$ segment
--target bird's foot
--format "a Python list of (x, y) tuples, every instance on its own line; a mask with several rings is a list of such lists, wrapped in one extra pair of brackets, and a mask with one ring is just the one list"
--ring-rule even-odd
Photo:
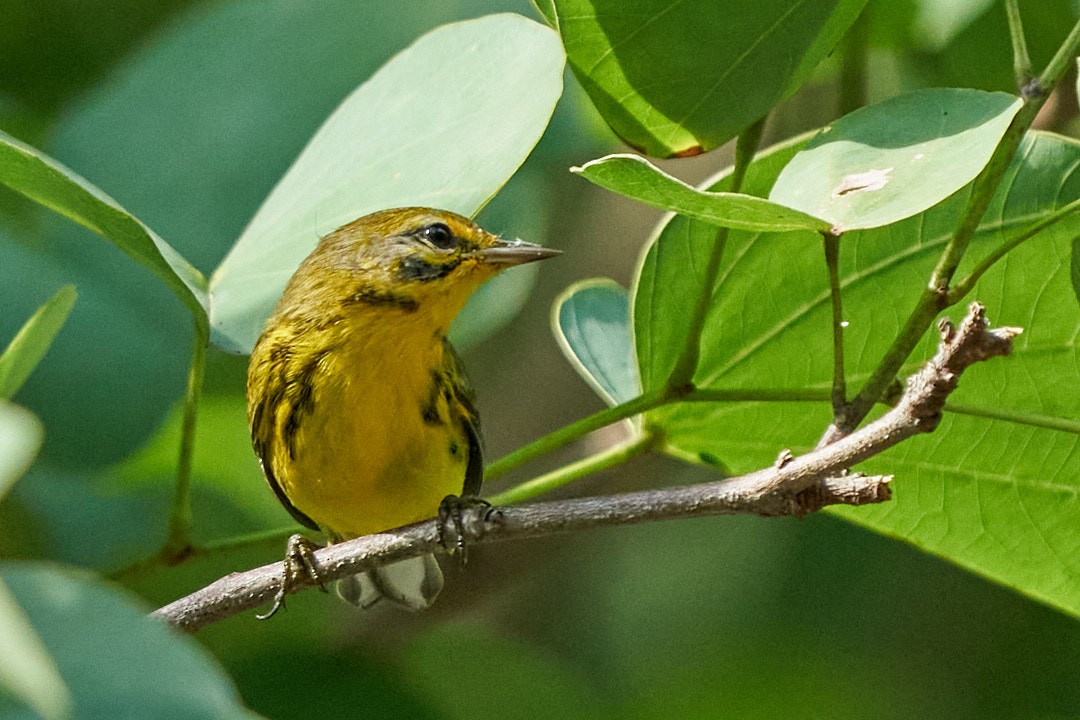
[(322, 547), (302, 534), (292, 534), (287, 542), (281, 582), (270, 609), (267, 613), (255, 615), (260, 620), (265, 620), (271, 617), (280, 609), (285, 606), (285, 599), (298, 578), (305, 575), (325, 593), (326, 589), (315, 562), (313, 552)]
[(466, 565), (468, 545), (466, 535), (466, 514), (471, 511), (477, 513), (476, 517), (482, 521), (486, 521), (495, 509), (489, 502), (477, 496), (467, 495), (448, 495), (441, 501), (438, 512), (438, 542), (452, 555), (456, 555), (460, 564)]

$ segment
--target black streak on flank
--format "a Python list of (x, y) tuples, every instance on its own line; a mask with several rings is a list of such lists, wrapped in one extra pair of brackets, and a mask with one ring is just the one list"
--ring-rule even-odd
[(443, 396), (446, 385), (446, 377), (436, 370), (432, 370), (430, 377), (430, 386), (428, 392), (427, 398), (422, 408), (421, 415), (425, 424), (430, 425), (442, 425), (447, 422), (440, 411), (439, 404), (440, 397)]
[(367, 286), (362, 286), (346, 298), (346, 304), (360, 304), (383, 307), (392, 307), (411, 312), (417, 310), (419, 306), (416, 300), (405, 295), (391, 291), (385, 291)]
[(282, 428), (282, 436), (291, 458), (295, 459), (295, 446), (296, 434), (303, 416), (310, 413), (314, 407), (314, 381), (320, 365), (328, 351), (324, 351), (317, 354), (294, 374), (286, 380), (286, 393), (289, 403), (289, 411)]
[(449, 259), (445, 264), (433, 264), (417, 256), (411, 256), (404, 259), (398, 267), (398, 275), (400, 279), (408, 281), (415, 280), (426, 282), (443, 278), (453, 271), (461, 262), (460, 258)]

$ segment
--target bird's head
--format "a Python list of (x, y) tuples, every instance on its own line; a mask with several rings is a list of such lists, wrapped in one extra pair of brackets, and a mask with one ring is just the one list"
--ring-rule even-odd
[(380, 211), (346, 224), (323, 238), (317, 247), (299, 268), (283, 298), (283, 305), (304, 305), (306, 297), (322, 303), (334, 297), (339, 305), (360, 308), (377, 308), (412, 313), (421, 308), (440, 325), (449, 323), (462, 307), (470, 294), (484, 281), (502, 269), (554, 256), (560, 251), (517, 240), (507, 241), (482, 229), (469, 219), (451, 212), (419, 207), (409, 207)]

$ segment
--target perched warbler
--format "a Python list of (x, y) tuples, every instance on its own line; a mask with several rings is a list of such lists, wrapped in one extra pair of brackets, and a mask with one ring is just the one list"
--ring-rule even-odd
[[(484, 281), (506, 267), (551, 257), (559, 251), (520, 241), (506, 241), (483, 230), (467, 218), (446, 211), (413, 207), (375, 212), (325, 235), (293, 275), (251, 355), (247, 380), (247, 408), (254, 448), (269, 484), (288, 511), (303, 525), (323, 532), (331, 542), (382, 531), (435, 516), (446, 496), (478, 494), (484, 470), (478, 416), (461, 361), (446, 337), (450, 325), (472, 292)], [(403, 561), (338, 582), (338, 591), (346, 600), (366, 607), (385, 597), (410, 608), (428, 607), (442, 588), (443, 576), (433, 555)]]

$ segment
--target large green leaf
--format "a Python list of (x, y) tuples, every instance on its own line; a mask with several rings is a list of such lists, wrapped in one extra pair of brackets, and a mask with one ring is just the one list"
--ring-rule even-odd
[[(394, 53), (437, 24), (507, 7), (501, 0), (446, 0), (437, 4), (401, 3), (390, 6), (344, 0), (276, 4), (271, 13), (263, 0), (197, 3), (139, 46), (103, 80), (64, 108), (45, 149), (92, 179), (200, 268), (216, 267), (274, 185), (329, 112)], [(20, 401), (33, 409), (50, 429), (41, 460), (80, 468), (118, 461), (146, 440), (180, 396), (190, 356), (190, 325), (184, 310), (161, 283), (69, 221), (45, 213), (28, 224), (40, 234), (0, 233), (0, 337), (8, 338), (55, 288), (69, 282), (79, 287), (79, 302), (47, 357), (20, 393)], [(525, 220), (492, 222), (491, 228), (542, 242)], [(527, 278), (509, 272), (503, 287), (519, 298)], [(535, 198), (517, 209), (517, 218), (537, 216)]]
[[(1019, 248), (985, 275), (971, 296), (985, 302), (993, 323), (1024, 326), (1013, 356), (973, 366), (950, 401), (953, 416), (935, 433), (882, 455), (866, 467), (897, 473), (894, 502), (876, 508), (839, 511), (847, 518), (900, 538), (1075, 614), (1080, 614), (1080, 510), (1075, 498), (1080, 474), (1080, 354), (1075, 339), (1080, 331), (1080, 309), (1073, 300), (1066, 258), (1080, 221), (1072, 215)], [(742, 390), (791, 388), (827, 392), (831, 378), (830, 304), (821, 252), (805, 233), (757, 234), (735, 232), (729, 237), (718, 283), (707, 290), (715, 297), (701, 341), (701, 358), (694, 380), (699, 386)], [(906, 318), (968, 200), (968, 188), (930, 210), (891, 226), (849, 233), (843, 238), (840, 275), (844, 295), (845, 343), (849, 384), (866, 378)], [(653, 411), (649, 422), (664, 428), (672, 453), (742, 471), (770, 463), (781, 448), (809, 449), (830, 419), (828, 403), (763, 402), (685, 405)], [(664, 381), (685, 337), (685, 306), (704, 287), (693, 270), (713, 248), (713, 227), (675, 217), (648, 250), (635, 292), (635, 330), (644, 386), (649, 389)], [(975, 238), (960, 275), (995, 246), (1080, 195), (1080, 146), (1056, 136), (1034, 135), (1025, 140)], [(749, 192), (765, 191), (794, 146), (776, 150), (754, 164), (748, 178)], [(905, 372), (932, 353), (936, 340), (930, 331)]]
[(60, 289), (31, 316), (11, 341), (0, 357), (0, 398), (10, 399), (18, 390), (43, 358), (57, 333), (63, 325), (75, 302), (77, 295), (74, 286), (68, 285)]
[(713, 0), (555, 0), (558, 28), (566, 48), (569, 64), (612, 129), (631, 146), (653, 156), (688, 155), (715, 148), (767, 113), (771, 107), (802, 84), (858, 16), (866, 0), (834, 0), (792, 3), (787, 0), (740, 0), (718, 3)]
[(851, 113), (824, 129), (784, 168), (769, 195), (770, 200), (829, 221), (837, 231), (884, 226), (926, 210), (966, 185), (983, 169), (1023, 101), (1011, 95), (964, 89), (927, 89), (904, 94)]
[(571, 169), (597, 185), (652, 206), (720, 226), (748, 230), (775, 232), (800, 229), (822, 231), (829, 231), (832, 224), (818, 218), (762, 198), (740, 193), (722, 192), (716, 193), (699, 190), (665, 173), (640, 156), (619, 154), (601, 158)]
[[(163, 624), (146, 617), (148, 609), (135, 603), (129, 596), (83, 574), (43, 564), (7, 563), (0, 570), (0, 574), (54, 659), (72, 694), (74, 717), (129, 718), (144, 717), (197, 718), (252, 718), (256, 715), (245, 709), (226, 675), (206, 650), (192, 639), (177, 635)], [(14, 704), (0, 696), (0, 716), (15, 711)]]
[(107, 195), (74, 172), (38, 150), (0, 131), (0, 182), (109, 240), (133, 259), (148, 268), (178, 296), (196, 317), (197, 322), (204, 322), (207, 311), (206, 282), (201, 273), (156, 234)]
[[(0, 689), (24, 703), (46, 720), (69, 717), (71, 710), (71, 695), (56, 667), (55, 663), (28, 620), (1, 580), (0, 583), (0, 646), (3, 650), (3, 661), (0, 665)], [(0, 691), (0, 710), (5, 705)]]
[(615, 282), (605, 278), (596, 278), (576, 283), (563, 292), (554, 304), (552, 322), (554, 333), (563, 353), (587, 383), (611, 406), (631, 400), (641, 392), (630, 324), (629, 296), (626, 290)]
[(556, 35), (548, 28), (519, 16), (502, 14), (445, 26), (425, 35), (395, 57), (344, 101), (322, 126), (256, 214), (212, 279), (214, 342), (226, 349), (249, 352), (290, 275), (314, 246), (318, 237), (357, 217), (388, 206), (421, 205), (440, 207), (473, 216), (518, 168), (542, 134), (561, 92), (564, 57)]
[[(30, 623), (1, 580), (0, 582), (0, 647), (3, 653), (0, 664), (0, 699), (5, 691), (26, 704), (47, 720), (68, 717), (70, 710), (71, 700), (69, 691), (59, 674), (54, 662)], [(27, 469), (35, 457), (43, 436), (42, 426), (31, 412), (0, 399), (0, 503), (14, 483)]]

